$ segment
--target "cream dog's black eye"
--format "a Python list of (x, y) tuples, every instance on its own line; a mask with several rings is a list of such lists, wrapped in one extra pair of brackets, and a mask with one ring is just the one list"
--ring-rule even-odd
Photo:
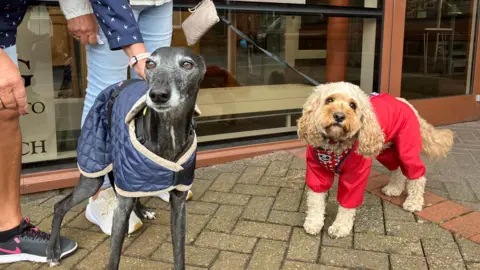
[(151, 60), (148, 60), (146, 63), (146, 69), (150, 70), (151, 69), (155, 68), (156, 67), (156, 63)]
[(326, 104), (332, 103), (334, 100), (333, 98), (329, 98), (326, 100)]
[(355, 103), (352, 102), (348, 105), (354, 110), (356, 110), (357, 107)]
[(185, 69), (189, 70), (193, 68), (193, 63), (189, 61), (186, 61), (182, 63), (182, 67)]

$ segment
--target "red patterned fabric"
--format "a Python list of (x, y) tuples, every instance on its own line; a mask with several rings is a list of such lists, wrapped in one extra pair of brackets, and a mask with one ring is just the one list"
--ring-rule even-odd
[[(422, 145), (419, 122), (413, 110), (406, 104), (387, 94), (380, 94), (370, 99), (380, 125), (384, 132), (385, 142), (391, 142), (393, 146), (383, 151), (376, 159), (390, 170), (401, 169), (403, 174), (410, 180), (418, 179), (425, 174), (425, 168), (420, 156)], [(313, 192), (327, 192), (333, 184), (335, 171), (339, 174), (339, 181), (337, 199), (343, 208), (356, 208), (362, 204), (365, 189), (371, 169), (372, 159), (361, 156), (356, 153), (358, 141), (350, 152), (346, 151), (338, 157), (327, 152), (308, 146), (306, 154), (307, 167), (306, 174), (306, 183)]]
[(343, 160), (347, 154), (351, 149), (346, 149), (343, 153), (339, 155), (335, 155), (334, 152), (327, 151), (316, 148), (315, 151), (319, 162), (328, 170), (335, 172), (335, 168), (337, 167), (341, 160)]

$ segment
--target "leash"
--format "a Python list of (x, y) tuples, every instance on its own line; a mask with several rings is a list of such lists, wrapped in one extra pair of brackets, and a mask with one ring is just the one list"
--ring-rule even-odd
[(238, 35), (245, 40), (249, 42), (257, 48), (276, 61), (281, 64), (281, 65), (294, 71), (303, 77), (311, 83), (316, 86), (320, 85), (320, 83), (298, 70), (297, 69), (286, 62), (284, 60), (258, 45), (245, 34), (235, 27), (232, 24), (229, 20), (224, 17), (219, 18), (223, 22), (230, 28)]

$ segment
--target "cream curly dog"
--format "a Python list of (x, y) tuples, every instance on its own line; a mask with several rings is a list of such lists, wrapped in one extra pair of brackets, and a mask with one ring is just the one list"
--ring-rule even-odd
[(390, 182), (381, 191), (388, 196), (400, 196), (406, 185), (407, 197), (403, 205), (404, 209), (411, 212), (422, 210), (425, 184), (425, 167), (420, 157), (421, 152), (432, 158), (446, 157), (453, 143), (453, 131), (445, 129), (436, 129), (419, 116), (417, 111), (406, 100), (385, 94), (368, 96), (358, 86), (344, 82), (337, 82), (317, 86), (304, 105), (302, 116), (298, 122), (298, 135), (307, 145), (307, 163), (306, 182), (310, 189), (308, 194), (307, 203), (308, 208), (304, 228), (308, 234), (318, 234), (324, 226), (325, 202), (326, 193), (332, 185), (336, 175), (339, 179), (337, 199), (340, 205), (335, 221), (328, 230), (329, 235), (334, 238), (343, 237), (350, 233), (354, 223), (356, 208), (362, 204), (364, 192), (374, 157), (391, 171)]

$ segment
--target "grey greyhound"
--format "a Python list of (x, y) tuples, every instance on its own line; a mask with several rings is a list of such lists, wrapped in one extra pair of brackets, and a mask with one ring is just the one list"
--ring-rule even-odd
[[(139, 179), (147, 183), (142, 188), (156, 187), (156, 190), (169, 191), (170, 195), (171, 214), (170, 218), (174, 260), (174, 269), (185, 269), (186, 198), (188, 189), (193, 180), (193, 172), (195, 165), (195, 154), (190, 163), (188, 173), (175, 163), (196, 145), (196, 139), (193, 122), (197, 94), (206, 70), (203, 58), (186, 48), (159, 48), (147, 59), (145, 71), (147, 81), (126, 81), (121, 89), (125, 89), (130, 84), (145, 88), (144, 92), (135, 89), (129, 92), (125, 90), (109, 92), (108, 87), (97, 99), (95, 104), (102, 104), (102, 97), (107, 109), (103, 110), (92, 108), (89, 113), (89, 117), (107, 111), (108, 125), (85, 122), (79, 142), (79, 148), (85, 148), (86, 143), (81, 145), (82, 139), (90, 145), (98, 145), (95, 137), (102, 137), (120, 140), (120, 149), (131, 140), (135, 147), (143, 149), (147, 156), (152, 154), (165, 160), (161, 165), (173, 167), (174, 172), (170, 174), (163, 172), (153, 172), (156, 179)], [(63, 218), (72, 207), (92, 196), (99, 190), (107, 172), (117, 194), (117, 207), (114, 212), (108, 269), (118, 269), (124, 240), (127, 231), (129, 217), (132, 210), (145, 218), (154, 218), (154, 214), (150, 212), (139, 202), (138, 197), (149, 196), (153, 194), (143, 190), (128, 190), (132, 185), (122, 185), (121, 180), (126, 181), (136, 177), (132, 173), (146, 177), (140, 165), (127, 166), (119, 157), (123, 156), (121, 150), (114, 148), (112, 155), (101, 154), (108, 157), (107, 164), (94, 172), (86, 170), (86, 164), (91, 164), (94, 157), (86, 155), (87, 161), (82, 162), (84, 154), (79, 151), (79, 168), (82, 173), (78, 183), (72, 192), (54, 206), (54, 214), (50, 241), (47, 250), (47, 258), (51, 266), (59, 265), (60, 255), (60, 231)], [(121, 101), (130, 102), (130, 94), (142, 96), (134, 105), (141, 105), (135, 110), (131, 110), (118, 126), (111, 123), (119, 119), (117, 109)], [(132, 158), (138, 157), (151, 165), (155, 157), (147, 158), (142, 155), (132, 154)], [(126, 139), (117, 135), (130, 132), (122, 130), (134, 130), (134, 138)], [(167, 183), (159, 184), (163, 181), (166, 176)], [(136, 120), (128, 122), (129, 117)], [(117, 101), (111, 97), (116, 95)], [(102, 148), (110, 149), (108, 145)], [(134, 117), (129, 116), (133, 111)]]

